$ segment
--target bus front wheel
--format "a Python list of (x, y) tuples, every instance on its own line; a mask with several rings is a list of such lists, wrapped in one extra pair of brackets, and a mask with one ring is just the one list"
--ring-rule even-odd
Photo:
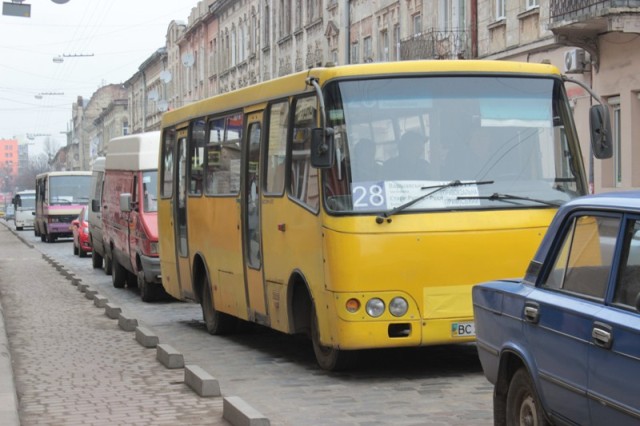
[(210, 284), (206, 278), (205, 279), (203, 289), (203, 293), (201, 301), (201, 305), (203, 314), (203, 319), (208, 332), (213, 335), (221, 335), (230, 333), (235, 328), (236, 322), (235, 318), (225, 313), (217, 311), (214, 306), (211, 291)]
[(311, 337), (314, 353), (318, 364), (322, 369), (330, 371), (338, 371), (351, 368), (355, 364), (357, 357), (357, 351), (347, 351), (323, 345), (320, 341), (320, 336), (315, 306), (312, 307), (310, 320), (311, 324)]

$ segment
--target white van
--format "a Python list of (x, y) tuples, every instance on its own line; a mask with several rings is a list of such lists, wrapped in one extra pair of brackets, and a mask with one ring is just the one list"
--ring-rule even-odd
[[(94, 160), (92, 167), (91, 189), (88, 215), (89, 229), (89, 237), (92, 248), (92, 264), (93, 268), (101, 268), (103, 263), (105, 252), (103, 237), (102, 214), (101, 210), (102, 206), (102, 198), (105, 164), (105, 157), (99, 157)], [(105, 273), (110, 274), (112, 270), (107, 270), (105, 264)]]
[(35, 207), (35, 190), (27, 190), (23, 191), (20, 191), (16, 193), (13, 199), (14, 213), (14, 223), (17, 230), (22, 230), (27, 227), (34, 227)]

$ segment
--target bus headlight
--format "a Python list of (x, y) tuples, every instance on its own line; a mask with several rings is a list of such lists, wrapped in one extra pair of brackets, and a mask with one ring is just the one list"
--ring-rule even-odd
[(372, 317), (376, 318), (380, 316), (384, 313), (385, 307), (385, 303), (381, 299), (377, 298), (373, 298), (368, 301), (366, 305), (366, 312)]
[(396, 317), (400, 317), (406, 314), (408, 310), (408, 302), (404, 298), (400, 297), (396, 297), (391, 300), (389, 306), (389, 310), (392, 315)]

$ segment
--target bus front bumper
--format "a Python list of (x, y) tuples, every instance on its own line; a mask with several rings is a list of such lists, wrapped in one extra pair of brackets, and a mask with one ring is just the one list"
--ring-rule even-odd
[(466, 343), (475, 341), (475, 334), (472, 317), (461, 319), (442, 319), (395, 321), (346, 321), (338, 318), (335, 342), (325, 342), (325, 344), (347, 350), (382, 348), (427, 346), (446, 344)]

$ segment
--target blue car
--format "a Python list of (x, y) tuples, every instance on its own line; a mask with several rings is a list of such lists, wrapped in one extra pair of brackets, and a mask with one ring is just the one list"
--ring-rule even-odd
[(523, 279), (495, 281), (479, 284), (472, 289), (478, 352), (485, 376), (494, 386), (494, 424), (499, 425), (535, 425), (556, 424), (601, 425), (640, 425), (640, 191), (581, 197), (567, 203), (559, 209)]

